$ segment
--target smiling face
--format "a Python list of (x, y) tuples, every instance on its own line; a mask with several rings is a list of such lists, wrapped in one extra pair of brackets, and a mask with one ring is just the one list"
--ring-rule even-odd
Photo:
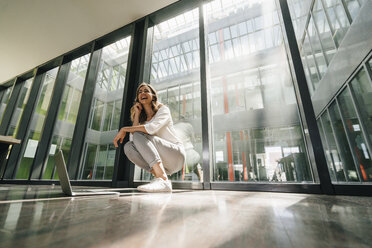
[(150, 88), (149, 87), (144, 85), (145, 86), (140, 87), (137, 93), (137, 98), (140, 103), (144, 105), (148, 104), (152, 104), (151, 103), (153, 99), (153, 94)]

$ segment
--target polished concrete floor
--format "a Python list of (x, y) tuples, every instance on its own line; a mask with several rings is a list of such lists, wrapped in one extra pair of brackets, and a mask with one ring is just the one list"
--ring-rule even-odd
[(153, 247), (259, 247), (372, 247), (372, 197), (353, 197), (298, 194), (219, 191), (176, 191), (171, 194), (166, 193), (150, 194), (140, 193), (130, 189), (120, 189), (120, 196), (105, 196), (65, 197), (58, 186), (38, 186), (0, 185), (0, 247)]

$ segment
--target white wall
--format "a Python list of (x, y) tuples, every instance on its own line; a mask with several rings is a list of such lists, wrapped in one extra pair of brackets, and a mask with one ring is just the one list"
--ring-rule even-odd
[(74, 49), (94, 39), (102, 36), (172, 3), (178, 0), (0, 0), (0, 84), (5, 82), (20, 74), (25, 72), (64, 53)]

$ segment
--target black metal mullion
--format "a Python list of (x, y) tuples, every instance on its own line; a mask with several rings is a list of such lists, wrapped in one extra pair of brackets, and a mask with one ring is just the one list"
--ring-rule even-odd
[(70, 179), (76, 179), (79, 166), (82, 158), (83, 150), (87, 128), (88, 123), (89, 119), (92, 102), (95, 90), (97, 74), (98, 74), (101, 57), (102, 49), (96, 50), (95, 49), (97, 43), (93, 42), (92, 51), (89, 62), (85, 80), (82, 95), (78, 112), (78, 117), (76, 121), (67, 164)]
[(30, 93), (29, 98), (24, 110), (19, 124), (19, 128), (17, 133), (16, 138), (22, 141), (20, 145), (14, 145), (10, 153), (9, 158), (6, 165), (5, 172), (3, 177), (6, 179), (14, 179), (18, 170), (22, 152), (24, 152), (27, 144), (26, 143), (33, 114), (42, 89), (42, 84), (45, 76), (45, 72), (38, 68), (36, 72), (36, 75), (32, 84)]
[(0, 135), (7, 135), (9, 131), (10, 126), (13, 115), (16, 110), (19, 97), (25, 81), (21, 82), (21, 78), (17, 77), (14, 81), (14, 83), (11, 94), (8, 102), (5, 109), (1, 120), (0, 131)]
[(199, 6), (199, 36), (200, 58), (200, 66), (201, 108), (202, 141), (203, 181), (203, 189), (211, 189), (211, 179), (213, 164), (212, 154), (213, 144), (212, 119), (210, 103), (210, 79), (208, 51), (207, 43), (208, 37), (206, 16), (204, 14), (203, 4), (201, 3)]
[[(315, 161), (315, 165), (318, 173), (322, 192), (326, 194), (334, 194), (334, 189), (332, 185), (324, 152), (320, 136), (320, 133), (318, 128), (312, 103), (308, 87), (306, 82), (306, 78), (293, 27), (288, 5), (287, 0), (279, 0), (280, 10), (282, 16), (284, 28), (287, 39), (289, 49), (288, 54), (291, 60), (290, 64), (292, 67), (295, 80), (294, 80), (294, 87), (301, 116), (304, 120), (303, 124), (305, 129), (305, 137), (308, 141), (310, 154)], [(308, 137), (306, 137), (306, 131), (308, 131)]]
[(342, 4), (348, 20), (349, 21), (349, 25), (351, 25), (352, 22), (352, 18), (350, 13), (344, 0), (341, 0), (341, 4)]
[[(153, 44), (153, 40), (154, 36), (153, 32), (150, 32), (150, 36), (148, 31), (150, 24), (150, 18), (146, 17), (143, 21), (142, 33), (140, 39), (138, 39), (141, 43), (140, 58), (137, 65), (139, 70), (138, 81), (139, 84), (145, 81), (150, 84), (151, 64)], [(147, 55), (151, 57), (149, 57), (145, 56)]]
[(2, 101), (2, 99), (6, 90), (9, 88), (1, 86), (0, 87), (0, 104)]
[(29, 179), (41, 179), (44, 171), (46, 161), (49, 153), (49, 149), (52, 142), (52, 138), (56, 120), (57, 120), (58, 111), (60, 106), (64, 90), (68, 76), (69, 71), (71, 66), (71, 62), (61, 65), (60, 67), (55, 81), (51, 99), (51, 103), (48, 108), (46, 117), (43, 125), (41, 137), (30, 170)]
[[(143, 79), (149, 79), (151, 72), (147, 72), (144, 67), (146, 61), (145, 57), (146, 53), (146, 46), (149, 23), (149, 17), (148, 16), (132, 24), (131, 42), (129, 51), (126, 75), (120, 119), (119, 129), (124, 126), (131, 126), (132, 124), (130, 117), (130, 108), (132, 107), (136, 94), (136, 90), (139, 84), (145, 80)], [(129, 139), (129, 133), (125, 138), (122, 144), (120, 144), (116, 151), (113, 176), (112, 181), (112, 186), (117, 187), (128, 186), (133, 186), (134, 171), (134, 167), (130, 160), (124, 154), (123, 146)], [(145, 68), (148, 69), (152, 68)]]
[[(152, 26), (153, 27), (149, 27), (147, 33), (147, 40), (145, 46), (146, 48), (144, 64), (144, 68), (146, 68), (143, 73), (143, 81), (146, 82), (150, 83), (151, 73), (152, 67), (153, 47), (154, 31), (154, 27)], [(151, 26), (151, 21), (149, 18), (149, 24), (147, 25)], [(158, 64), (159, 66), (159, 62), (157, 62)]]
[[(50, 178), (48, 179), (53, 180), (54, 176), (55, 178), (56, 166), (53, 166), (52, 172)], [(62, 150), (63, 142), (65, 141), (65, 137), (63, 137), (59, 140), (61, 141), (57, 144), (57, 147), (60, 147)], [(48, 161), (48, 160), (49, 159), (45, 160)]]

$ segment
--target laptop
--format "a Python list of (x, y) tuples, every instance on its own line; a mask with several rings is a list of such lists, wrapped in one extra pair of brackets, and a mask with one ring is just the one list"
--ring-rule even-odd
[(114, 192), (95, 190), (84, 190), (72, 191), (72, 189), (68, 175), (64, 158), (62, 151), (61, 149), (55, 156), (56, 168), (57, 166), (57, 172), (59, 177), (60, 183), (63, 193), (69, 196), (78, 196), (99, 195), (120, 195), (120, 193), (118, 192)]

